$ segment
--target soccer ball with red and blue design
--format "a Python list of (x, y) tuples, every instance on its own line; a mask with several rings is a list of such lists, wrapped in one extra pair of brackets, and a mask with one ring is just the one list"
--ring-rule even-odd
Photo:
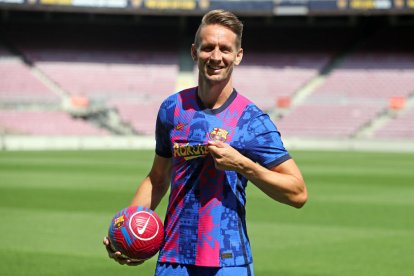
[(108, 236), (111, 246), (115, 251), (119, 251), (124, 255), (132, 259), (146, 260), (157, 254), (161, 247), (164, 239), (164, 229), (162, 221), (154, 211), (148, 208), (140, 206), (130, 206), (119, 211), (113, 218), (109, 227)]

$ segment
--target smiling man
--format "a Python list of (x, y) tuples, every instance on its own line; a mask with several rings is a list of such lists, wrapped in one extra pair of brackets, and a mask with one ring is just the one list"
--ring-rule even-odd
[[(243, 50), (241, 47), (241, 37), (243, 25), (223, 21), (222, 24), (228, 24), (228, 27), (219, 24), (219, 22), (214, 24), (208, 24), (209, 20), (204, 20), (197, 31), (194, 44), (192, 46), (192, 58), (197, 61), (199, 72), (199, 84), (200, 90), (208, 90), (212, 87), (219, 87), (224, 85), (224, 93), (221, 93), (223, 98), (228, 97), (232, 89), (232, 81), (231, 77), (234, 65), (240, 65), (243, 55)], [(234, 29), (234, 33), (230, 28)]]
[[(169, 188), (170, 192), (168, 207), (165, 223), (165, 237), (164, 244), (160, 252), (155, 275), (253, 275), (253, 260), (246, 227), (245, 212), (246, 197), (244, 191), (249, 180), (271, 198), (279, 202), (299, 208), (307, 201), (307, 191), (301, 172), (283, 145), (278, 130), (267, 114), (263, 113), (257, 106), (233, 89), (232, 76), (233, 68), (242, 62), (243, 52), (241, 45), (243, 25), (233, 13), (221, 10), (212, 10), (204, 16), (195, 37), (194, 43), (191, 48), (191, 54), (199, 69), (198, 86), (181, 91), (168, 97), (161, 105), (156, 124), (156, 153), (150, 173), (141, 183), (134, 196), (131, 205), (139, 205), (155, 209)], [(120, 253), (112, 251), (107, 238), (103, 239), (110, 257), (121, 264), (136, 265), (144, 261), (123, 258)]]

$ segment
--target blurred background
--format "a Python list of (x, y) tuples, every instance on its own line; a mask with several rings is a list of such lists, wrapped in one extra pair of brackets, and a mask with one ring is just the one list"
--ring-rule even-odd
[(381, 141), (393, 141), (389, 146), (413, 149), (414, 129), (414, 16), (414, 0), (363, 0), (227, 1), (165, 0), (155, 1), (101, 0), (0, 0), (0, 117), (1, 149), (64, 148), (109, 148), (153, 147), (154, 124), (159, 103), (167, 96), (183, 88), (195, 85), (197, 73), (190, 55), (190, 46), (202, 14), (213, 8), (230, 9), (240, 16), (245, 25), (244, 44), (245, 55), (242, 65), (235, 70), (235, 88), (273, 116), (287, 144), (292, 147), (383, 147)]

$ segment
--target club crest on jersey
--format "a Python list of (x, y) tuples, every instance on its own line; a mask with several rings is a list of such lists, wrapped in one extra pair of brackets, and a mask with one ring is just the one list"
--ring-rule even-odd
[(223, 129), (219, 128), (214, 128), (210, 133), (209, 135), (212, 140), (225, 142), (227, 138), (227, 136), (229, 132)]
[(118, 229), (122, 227), (123, 226), (125, 221), (124, 216), (123, 214), (122, 216), (118, 217), (114, 220), (114, 228)]

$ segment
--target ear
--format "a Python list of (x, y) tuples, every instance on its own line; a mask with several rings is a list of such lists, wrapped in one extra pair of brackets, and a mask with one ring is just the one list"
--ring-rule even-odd
[(243, 56), (243, 50), (241, 47), (238, 51), (238, 52), (236, 56), (235, 65), (239, 65), (241, 63)]
[(196, 61), (197, 59), (197, 50), (195, 44), (192, 44), (191, 49), (191, 54), (193, 61)]

